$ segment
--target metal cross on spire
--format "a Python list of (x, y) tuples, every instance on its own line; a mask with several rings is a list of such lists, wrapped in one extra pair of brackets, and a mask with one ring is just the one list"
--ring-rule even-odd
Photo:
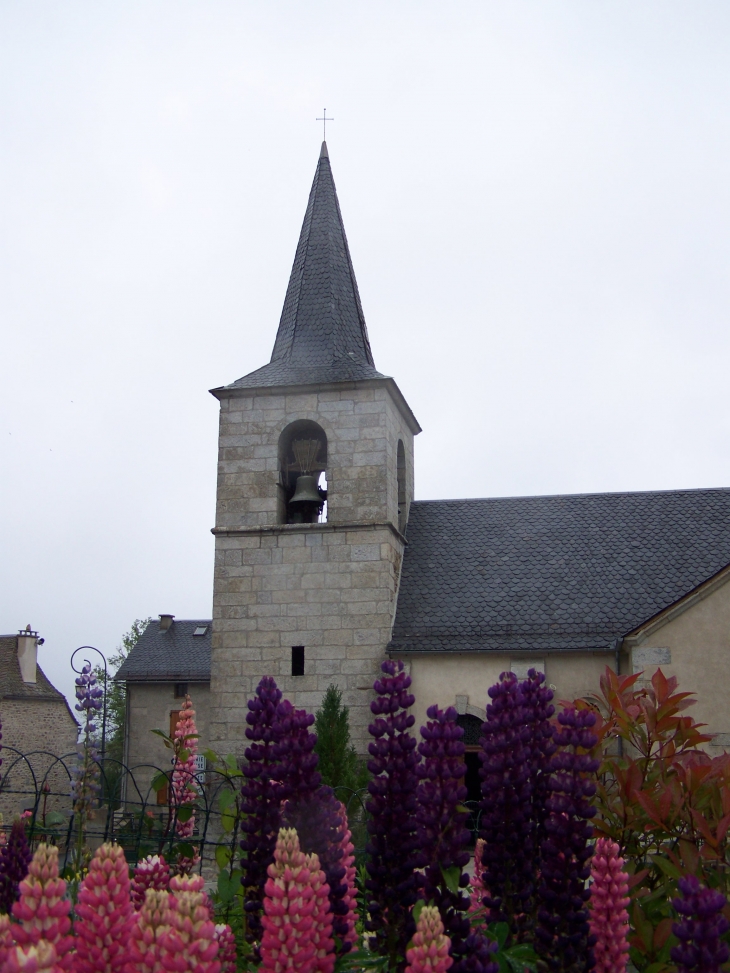
[(326, 118), (326, 107), (323, 110), (323, 117), (317, 118), (316, 121), (323, 121), (323, 140), (326, 141), (326, 121), (334, 121), (334, 118)]

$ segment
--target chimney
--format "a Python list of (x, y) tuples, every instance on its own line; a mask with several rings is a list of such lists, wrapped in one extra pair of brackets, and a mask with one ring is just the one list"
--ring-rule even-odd
[(159, 617), (160, 621), (159, 623), (159, 627), (161, 631), (166, 631), (170, 629), (172, 625), (175, 616), (170, 614), (161, 614)]
[(17, 644), (18, 659), (22, 678), (25, 683), (36, 683), (37, 679), (37, 657), (38, 633), (32, 630), (30, 625), (27, 625), (26, 629), (18, 631)]

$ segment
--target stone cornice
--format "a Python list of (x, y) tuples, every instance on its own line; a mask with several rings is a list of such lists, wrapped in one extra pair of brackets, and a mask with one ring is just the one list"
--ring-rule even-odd
[(404, 546), (408, 543), (406, 539), (391, 521), (383, 522), (356, 522), (334, 523), (300, 524), (287, 524), (233, 527), (211, 527), (211, 533), (216, 536), (251, 536), (260, 534), (269, 535), (299, 533), (330, 533), (356, 531), (373, 531), (387, 529), (399, 539)]
[(394, 379), (388, 376), (378, 379), (366, 379), (354, 381), (312, 384), (253, 387), (223, 386), (209, 390), (212, 395), (220, 400), (227, 398), (297, 394), (315, 394), (319, 392), (342, 391), (372, 388), (386, 388), (412, 432), (414, 436), (423, 431)]

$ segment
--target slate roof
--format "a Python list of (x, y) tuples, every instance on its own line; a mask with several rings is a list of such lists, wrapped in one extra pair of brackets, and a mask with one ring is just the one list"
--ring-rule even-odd
[(392, 654), (412, 652), (578, 649), (608, 649), (616, 638), (624, 636), (730, 564), (730, 489), (678, 491), (412, 502), (393, 634), (389, 649)]
[(325, 142), (323, 142), (306, 211), (270, 363), (234, 382), (227, 388), (248, 388), (350, 381), (385, 377), (375, 369), (364, 317)]
[(17, 637), (13, 635), (0, 635), (0, 699), (34, 699), (58, 702), (68, 705), (65, 696), (51, 684), (38, 664), (36, 668), (36, 683), (27, 683), (23, 681), (17, 654)]
[[(173, 681), (178, 680), (208, 682), (210, 677), (211, 631), (211, 619), (198, 620), (174, 620), (170, 628), (166, 630), (160, 629), (158, 620), (150, 622), (125, 661), (114, 676), (117, 681)], [(193, 631), (200, 626), (208, 626), (203, 636), (194, 636)]]

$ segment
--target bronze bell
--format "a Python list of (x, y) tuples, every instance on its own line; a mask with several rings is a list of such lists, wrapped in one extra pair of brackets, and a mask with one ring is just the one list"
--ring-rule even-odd
[(297, 478), (295, 492), (289, 502), (289, 505), (303, 503), (314, 503), (321, 506), (323, 499), (318, 490), (316, 477), (308, 474), (302, 474)]

